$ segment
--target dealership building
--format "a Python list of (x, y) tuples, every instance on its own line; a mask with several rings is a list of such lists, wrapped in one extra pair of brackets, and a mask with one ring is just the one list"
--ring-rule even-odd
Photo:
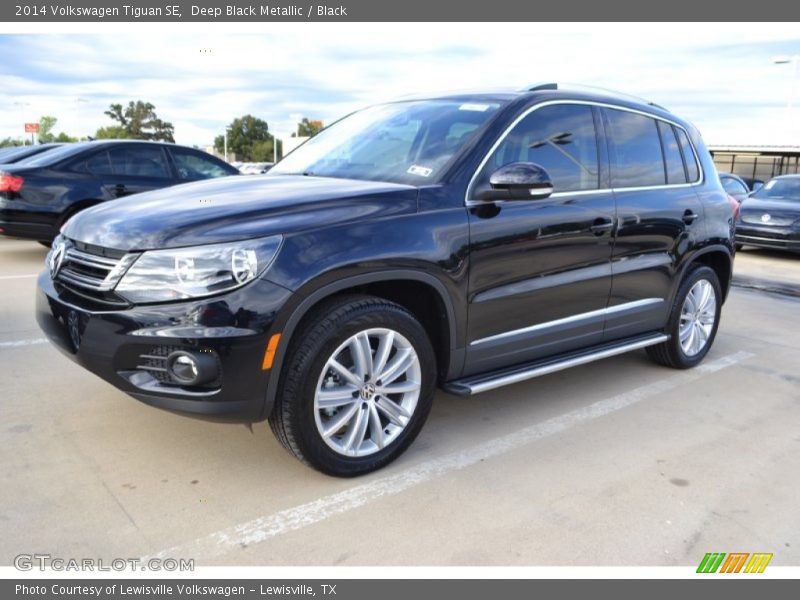
[(800, 146), (760, 146), (756, 145), (748, 146), (713, 146), (708, 147), (718, 171), (733, 173), (741, 177), (758, 180), (765, 182), (774, 176), (786, 174), (800, 174)]

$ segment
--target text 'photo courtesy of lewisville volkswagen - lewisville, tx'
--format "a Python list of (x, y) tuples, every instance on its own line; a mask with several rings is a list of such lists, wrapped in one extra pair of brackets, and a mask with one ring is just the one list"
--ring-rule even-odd
[(800, 373), (800, 33), (795, 24), (682, 23), (683, 35), (660, 23), (559, 23), (453, 23), (371, 22), (356, 1), (327, 22), (314, 21), (316, 6), (266, 20), (256, 5), (175, 5), (169, 14), (120, 15), (47, 25), (30, 15), (0, 32), (0, 224), (0, 476), (0, 566), (17, 596), (109, 597), (332, 596), (375, 597), (380, 586), (398, 585), (388, 597), (430, 593), (440, 577), (443, 595), (489, 594), (483, 579), (504, 579), (508, 594), (533, 593), (531, 578), (570, 579), (780, 579), (800, 576)]

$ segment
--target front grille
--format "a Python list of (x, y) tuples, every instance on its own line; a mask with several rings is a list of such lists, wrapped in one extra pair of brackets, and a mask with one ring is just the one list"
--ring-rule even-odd
[(94, 247), (91, 252), (86, 249), (80, 249), (74, 244), (70, 244), (66, 248), (62, 264), (56, 276), (56, 281), (77, 295), (103, 303), (119, 305), (126, 304), (124, 300), (112, 292), (113, 289), (136, 258), (135, 254), (115, 253), (119, 256), (110, 256), (106, 254), (102, 254)]
[(107, 258), (86, 253), (73, 247), (66, 250), (65, 258), (57, 278), (66, 284), (97, 292), (110, 291), (117, 282), (120, 277), (115, 278), (111, 277), (112, 273), (116, 274), (117, 268), (121, 260)]

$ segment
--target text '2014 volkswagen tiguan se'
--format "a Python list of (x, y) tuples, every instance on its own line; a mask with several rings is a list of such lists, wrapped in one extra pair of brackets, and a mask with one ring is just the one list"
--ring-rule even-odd
[(50, 339), (73, 360), (139, 400), (170, 411), (247, 424), (266, 419), (289, 452), (321, 471), (342, 476), (362, 474), (387, 464), (408, 448), (426, 420), (437, 385), (454, 394), (469, 395), (643, 347), (658, 363), (684, 369), (700, 362), (712, 346), (731, 278), (733, 211), (696, 128), (658, 106), (612, 94), (565, 90), (551, 84), (516, 93), (472, 94), (402, 101), (371, 107), (346, 117), (307, 142), (262, 177), (222, 179), (178, 186), (87, 209), (68, 222), (48, 256), (48, 269), (38, 280), (37, 320)]

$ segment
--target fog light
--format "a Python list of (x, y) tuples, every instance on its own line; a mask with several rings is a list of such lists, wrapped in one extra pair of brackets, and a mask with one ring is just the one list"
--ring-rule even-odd
[(167, 357), (166, 366), (168, 374), (177, 382), (184, 385), (199, 385), (211, 382), (218, 378), (219, 374), (218, 362), (213, 354), (209, 352), (197, 352), (177, 351), (172, 353)]

